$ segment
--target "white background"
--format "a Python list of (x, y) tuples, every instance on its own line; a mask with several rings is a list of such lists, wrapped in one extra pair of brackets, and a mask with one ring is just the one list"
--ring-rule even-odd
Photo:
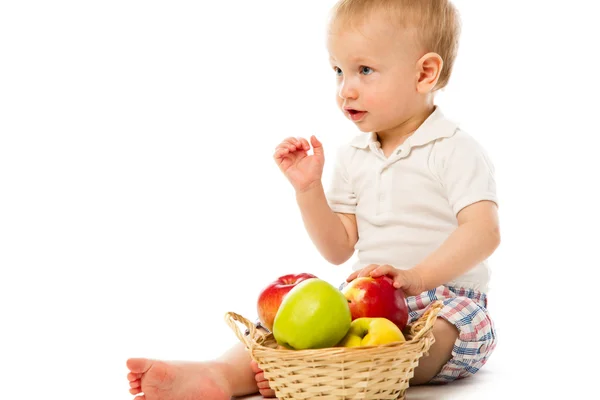
[[(222, 318), (230, 310), (254, 319), (258, 290), (279, 276), (294, 272), (310, 272), (336, 285), (349, 274), (352, 260), (340, 267), (323, 262), (305, 233), (292, 189), (272, 160), (273, 149), (284, 137), (318, 135), (327, 151), (324, 181), (327, 185), (336, 148), (353, 136), (355, 128), (335, 109), (334, 75), (328, 66), (324, 34), (327, 11), (334, 1), (70, 1), (1, 1), (0, 5), (0, 399), (129, 399), (125, 360), (133, 356), (200, 361), (215, 357), (238, 340)], [(489, 304), (501, 341), (489, 364), (498, 377), (483, 398), (527, 398), (540, 390), (548, 398), (589, 391), (591, 373), (586, 366), (597, 362), (595, 281), (598, 277), (598, 144), (598, 23), (589, 1), (455, 1), (463, 18), (463, 34), (454, 76), (436, 103), (487, 149), (496, 167), (503, 243), (492, 257), (493, 278)]]

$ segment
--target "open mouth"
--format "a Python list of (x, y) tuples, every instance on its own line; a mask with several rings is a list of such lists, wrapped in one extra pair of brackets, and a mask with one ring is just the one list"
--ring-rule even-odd
[(362, 111), (351, 109), (346, 109), (350, 117), (353, 121), (357, 121), (362, 119), (366, 113), (366, 111)]

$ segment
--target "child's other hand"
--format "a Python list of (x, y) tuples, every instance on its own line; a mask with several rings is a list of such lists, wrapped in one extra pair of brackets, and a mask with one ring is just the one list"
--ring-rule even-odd
[(421, 278), (412, 270), (404, 270), (395, 268), (390, 265), (386, 265), (370, 264), (362, 269), (354, 272), (347, 277), (346, 281), (349, 282), (360, 277), (375, 277), (386, 275), (393, 279), (394, 283), (394, 287), (402, 289), (407, 296), (415, 296), (422, 293), (425, 290), (423, 286)]
[(313, 151), (313, 155), (308, 155), (311, 146), (306, 139), (289, 137), (277, 146), (274, 156), (276, 162), (280, 169), (288, 179), (297, 192), (305, 191), (321, 181), (324, 163), (324, 153), (322, 143), (317, 140), (315, 136), (311, 136), (310, 140), (312, 145)]

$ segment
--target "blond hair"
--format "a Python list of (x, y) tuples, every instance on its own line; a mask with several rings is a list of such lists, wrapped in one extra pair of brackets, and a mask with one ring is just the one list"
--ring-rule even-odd
[(441, 56), (444, 63), (437, 83), (433, 90), (439, 90), (447, 85), (450, 77), (457, 54), (460, 34), (460, 17), (454, 5), (448, 0), (339, 0), (333, 8), (331, 14), (331, 22), (353, 23), (365, 18), (375, 11), (381, 11), (389, 18), (391, 22), (402, 28), (413, 29), (416, 33), (417, 44), (426, 52), (434, 52)]

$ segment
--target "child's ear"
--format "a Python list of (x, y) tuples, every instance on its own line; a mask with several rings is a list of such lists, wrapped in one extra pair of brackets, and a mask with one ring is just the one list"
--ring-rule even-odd
[(443, 66), (443, 61), (440, 55), (436, 53), (431, 52), (426, 54), (417, 61), (417, 92), (424, 94), (431, 92), (439, 79)]

